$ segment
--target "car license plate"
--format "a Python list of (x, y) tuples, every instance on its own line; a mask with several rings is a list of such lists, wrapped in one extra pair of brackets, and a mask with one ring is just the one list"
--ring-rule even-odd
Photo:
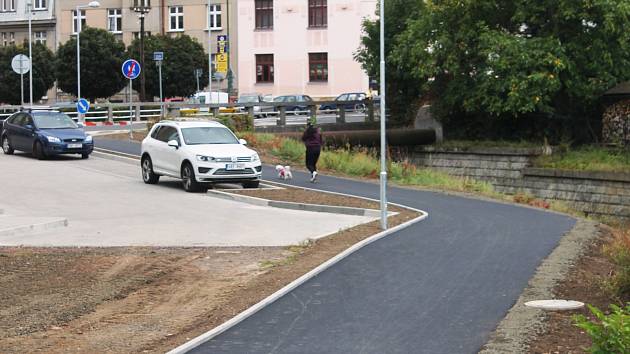
[(69, 143), (71, 144), (67, 144), (67, 147), (71, 149), (80, 148), (82, 148), (82, 143)]
[(231, 164), (226, 164), (226, 170), (243, 170), (245, 167), (243, 163), (229, 163)]

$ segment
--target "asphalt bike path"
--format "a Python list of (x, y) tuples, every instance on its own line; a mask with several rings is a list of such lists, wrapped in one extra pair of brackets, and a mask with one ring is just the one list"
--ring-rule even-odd
[[(562, 236), (574, 226), (576, 220), (566, 216), (507, 204), (491, 202), (433, 192), (391, 187), (388, 191), (389, 201), (428, 211), (427, 219), (366, 246), (227, 331), (194, 349), (189, 353), (477, 353), (517, 299), (541, 262), (557, 245)], [(378, 199), (378, 184), (320, 175), (316, 184), (309, 183), (307, 174), (296, 172), (290, 184)], [(139, 144), (127, 141), (96, 139), (97, 147), (135, 155), (140, 153)], [(263, 177), (270, 180), (276, 178), (272, 166), (264, 166)]]

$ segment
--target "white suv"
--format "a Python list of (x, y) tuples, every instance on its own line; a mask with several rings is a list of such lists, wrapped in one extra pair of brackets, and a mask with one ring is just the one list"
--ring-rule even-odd
[(261, 176), (262, 166), (258, 153), (244, 146), (247, 141), (238, 139), (231, 130), (218, 122), (198, 121), (163, 121), (153, 126), (149, 134), (142, 142), (141, 168), (144, 182), (148, 184), (156, 184), (162, 175), (181, 179), (185, 190), (189, 192), (195, 192), (206, 191), (211, 183), (240, 183), (245, 188), (258, 188)]

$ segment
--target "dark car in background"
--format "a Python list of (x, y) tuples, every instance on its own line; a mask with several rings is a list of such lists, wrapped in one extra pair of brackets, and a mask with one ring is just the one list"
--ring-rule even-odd
[(84, 130), (65, 114), (55, 110), (26, 110), (15, 113), (4, 121), (0, 133), (0, 143), (5, 154), (12, 154), (16, 150), (31, 153), (40, 160), (45, 159), (50, 156), (62, 154), (79, 154), (83, 159), (87, 159), (94, 149), (92, 136), (86, 134)]
[[(366, 98), (366, 93), (343, 93), (336, 98), (334, 103), (324, 104), (320, 106), (320, 110), (336, 110), (343, 106), (346, 111), (365, 112), (367, 106), (363, 102)], [(361, 103), (357, 103), (356, 101), (362, 101)], [(351, 103), (345, 103), (347, 102), (353, 102)]]
[[(305, 103), (313, 102), (312, 98), (307, 95), (282, 95), (284, 96), (279, 96), (274, 99), (274, 102), (288, 103), (286, 106), (286, 111), (287, 113), (291, 112), (296, 115), (298, 115), (304, 112), (309, 110), (309, 106)], [(276, 107), (276, 112), (279, 109)]]
[[(266, 98), (259, 94), (253, 93), (249, 94), (241, 94), (235, 104), (246, 104), (267, 103), (273, 101), (266, 100)], [(269, 113), (274, 112), (273, 106), (268, 106), (254, 105), (254, 117), (266, 117)], [(246, 106), (237, 107), (239, 111), (243, 112), (247, 111)]]

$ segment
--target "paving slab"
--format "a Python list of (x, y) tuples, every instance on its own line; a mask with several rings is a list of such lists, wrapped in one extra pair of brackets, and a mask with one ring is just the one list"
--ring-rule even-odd
[(0, 177), (3, 206), (13, 214), (39, 218), (52, 216), (67, 218), (70, 224), (63, 231), (53, 230), (26, 235), (0, 236), (0, 245), (61, 246), (282, 246), (296, 244), (308, 239), (318, 238), (372, 220), (370, 217), (299, 211), (257, 206), (184, 192), (178, 180), (163, 178), (158, 185), (145, 185), (140, 178), (140, 166), (101, 158), (80, 159), (73, 157), (62, 157), (41, 162), (25, 154), (9, 156), (0, 154), (0, 170), (5, 172)]

